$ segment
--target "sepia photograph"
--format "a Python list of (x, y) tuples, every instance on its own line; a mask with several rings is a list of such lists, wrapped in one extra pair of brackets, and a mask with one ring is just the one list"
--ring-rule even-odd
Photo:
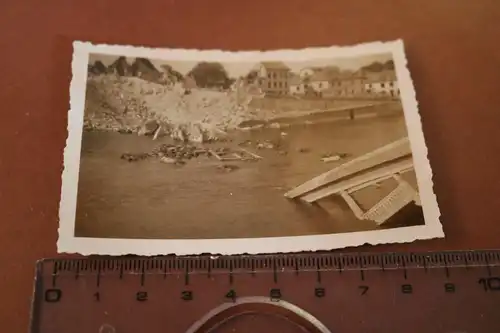
[(58, 251), (88, 254), (225, 254), (328, 250), (358, 245), (400, 242), (443, 237), (438, 205), (433, 189), (432, 174), (413, 85), (407, 66), (403, 42), (398, 40), (349, 46), (268, 51), (235, 51), (160, 49), (74, 42), (67, 145), (64, 158)]

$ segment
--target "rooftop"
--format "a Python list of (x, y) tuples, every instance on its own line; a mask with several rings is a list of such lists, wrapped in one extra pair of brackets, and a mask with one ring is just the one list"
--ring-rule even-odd
[(275, 62), (263, 62), (260, 64), (266, 68), (266, 69), (277, 70), (285, 70), (289, 71), (291, 69), (282, 62), (278, 61)]
[(311, 83), (312, 82), (319, 81), (329, 81), (331, 78), (331, 76), (327, 73), (324, 71), (315, 71), (310, 78)]
[(368, 72), (366, 73), (366, 77), (368, 82), (376, 82), (393, 81), (397, 80), (396, 74), (395, 71), (391, 70), (385, 70), (387, 71), (375, 72)]
[(342, 72), (338, 74), (332, 79), (335, 81), (344, 81), (356, 79), (366, 79), (366, 75), (360, 72)]

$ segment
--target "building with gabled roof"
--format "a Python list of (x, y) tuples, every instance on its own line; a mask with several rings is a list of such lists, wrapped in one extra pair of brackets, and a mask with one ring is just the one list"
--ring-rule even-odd
[(266, 95), (289, 95), (289, 82), (291, 70), (288, 66), (282, 62), (278, 61), (270, 61), (268, 62), (261, 62), (258, 67), (258, 71), (259, 81), (260, 87)]
[(261, 65), (262, 66), (268, 70), (277, 70), (290, 71), (290, 68), (281, 61), (265, 61), (267, 62), (262, 62), (260, 63)]
[(365, 89), (368, 94), (379, 97), (386, 97), (399, 98), (400, 94), (396, 74), (394, 70), (385, 70), (377, 72), (366, 72), (365, 74), (366, 76)]
[(366, 95), (365, 88), (366, 77), (360, 72), (345, 71), (338, 73), (338, 75), (330, 81), (330, 87), (325, 94), (332, 98), (338, 97), (342, 98), (363, 97)]
[(309, 77), (307, 77), (307, 81), (308, 83), (311, 87), (317, 94), (317, 96), (322, 96), (324, 91), (330, 88), (330, 82), (331, 78), (329, 74), (327, 72), (323, 71), (316, 71)]
[(292, 95), (304, 95), (305, 93), (305, 86), (303, 81), (300, 75), (293, 74), (290, 76), (289, 83), (289, 87), (291, 96)]

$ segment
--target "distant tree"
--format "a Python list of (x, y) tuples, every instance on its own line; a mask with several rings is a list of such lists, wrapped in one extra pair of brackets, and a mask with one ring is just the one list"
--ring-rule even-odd
[(251, 70), (246, 76), (245, 78), (248, 83), (253, 83), (258, 77), (258, 71), (256, 70)]
[(121, 56), (115, 60), (108, 68), (111, 73), (114, 73), (121, 76), (129, 76), (132, 74), (132, 70), (131, 66), (127, 61), (126, 57), (125, 56)]
[(93, 68), (97, 74), (101, 74), (106, 73), (107, 69), (105, 65), (99, 60), (98, 60), (94, 63)]
[(161, 78), (161, 73), (153, 64), (149, 59), (145, 58), (136, 58), (130, 67), (133, 75), (141, 78), (148, 81), (155, 82), (159, 82)]
[(222, 64), (215, 62), (200, 62), (187, 74), (192, 76), (196, 82), (197, 86), (203, 88), (222, 88), (226, 89), (230, 87), (231, 83), (231, 80)]
[(233, 78), (229, 78), (227, 83), (228, 85), (228, 87), (233, 85), (237, 80), (238, 79)]
[(157, 72), (158, 71), (156, 68), (149, 59), (145, 58), (136, 58), (134, 62), (132, 63), (131, 68), (133, 75), (137, 75), (137, 71), (138, 72), (142, 70), (145, 70)]
[(389, 70), (393, 70), (395, 69), (394, 62), (392, 59), (390, 60), (389, 60), (384, 64), (385, 68), (385, 69)]
[(177, 82), (181, 82), (184, 78), (184, 76), (179, 72), (175, 70), (174, 70), (172, 66), (167, 64), (164, 64), (160, 66), (163, 71), (170, 80)]
[(384, 70), (385, 68), (384, 64), (380, 62), (374, 62), (370, 64), (362, 67), (361, 69), (364, 71), (371, 72), (380, 72)]
[(394, 70), (394, 64), (393, 60), (389, 60), (383, 63), (381, 62), (374, 62), (361, 68), (361, 71), (370, 72), (380, 72), (386, 70)]
[(323, 71), (330, 77), (334, 77), (340, 74), (341, 71), (339, 67), (335, 66), (328, 66), (323, 69)]

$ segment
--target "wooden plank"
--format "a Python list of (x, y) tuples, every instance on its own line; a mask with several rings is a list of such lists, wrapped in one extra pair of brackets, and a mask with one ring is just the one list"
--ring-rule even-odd
[(397, 188), (380, 201), (366, 212), (363, 216), (364, 219), (375, 221), (379, 226), (385, 222), (403, 208), (415, 199), (415, 192), (413, 188), (407, 183), (403, 181), (399, 184)]
[(341, 191), (340, 194), (345, 201), (351, 209), (354, 214), (358, 219), (362, 220), (364, 215), (364, 212), (354, 199), (346, 192), (345, 191)]
[(159, 134), (162, 130), (161, 124), (156, 130), (154, 134), (153, 140), (156, 140), (158, 138)]
[(219, 161), (222, 160), (222, 157), (215, 153), (213, 150), (209, 149), (208, 151), (212, 156), (216, 157)]
[(405, 156), (411, 156), (411, 149), (408, 136), (364, 155), (358, 157), (316, 177), (309, 181), (300, 185), (286, 193), (285, 196), (289, 198), (294, 198), (300, 196), (317, 188), (364, 170)]
[[(346, 191), (349, 193), (353, 193), (369, 186), (374, 185), (380, 182), (388, 179), (393, 178), (393, 174), (387, 174), (382, 177), (374, 179), (365, 183), (355, 186)], [(398, 174), (402, 174), (413, 170), (413, 164), (412, 166), (402, 170), (398, 172)]]
[(419, 206), (422, 206), (419, 193), (417, 191), (414, 198), (414, 200), (415, 204)]
[(261, 159), (264, 158), (244, 148), (239, 147), (241, 148), (238, 149), (249, 155), (257, 159)]
[(383, 167), (366, 172), (330, 185), (309, 193), (301, 198), (303, 200), (310, 203), (331, 195), (339, 193), (343, 191), (348, 191), (352, 188), (376, 180), (381, 179), (385, 177), (389, 178), (396, 173), (406, 170), (413, 167), (413, 161), (411, 157), (405, 159)]

